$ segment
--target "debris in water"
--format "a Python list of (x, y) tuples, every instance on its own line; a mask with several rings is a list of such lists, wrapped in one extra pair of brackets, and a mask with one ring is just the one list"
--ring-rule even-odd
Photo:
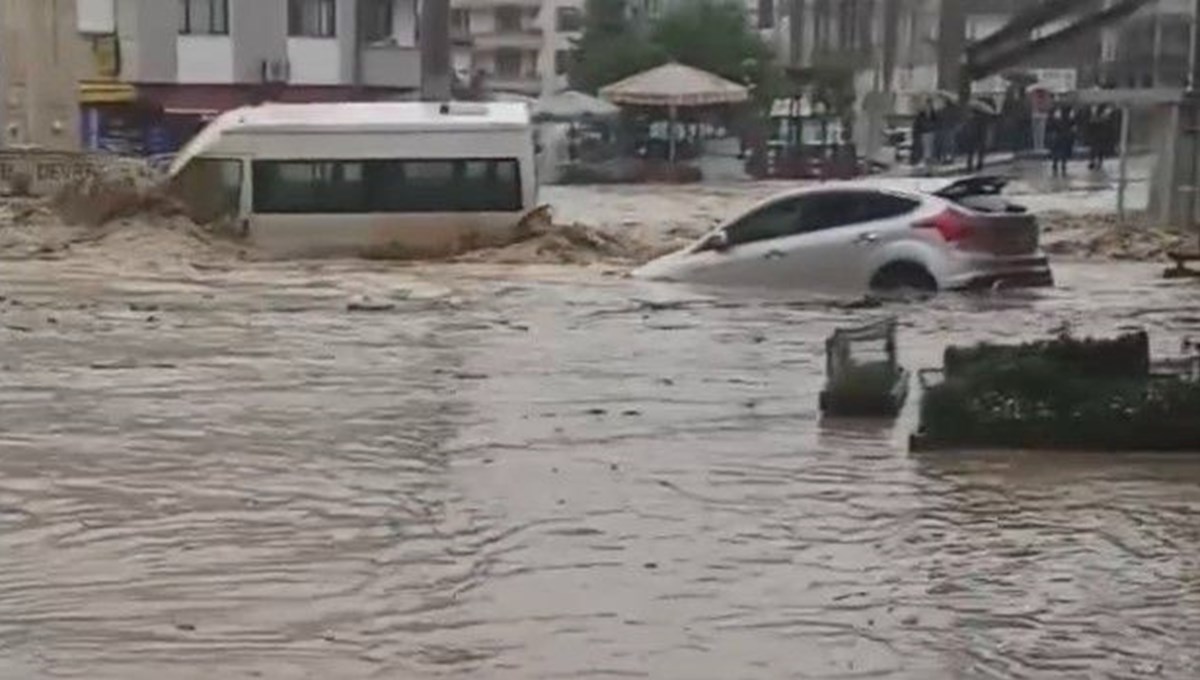
[(392, 301), (374, 299), (368, 296), (358, 296), (347, 303), (347, 311), (354, 312), (381, 312), (394, 311), (397, 305)]

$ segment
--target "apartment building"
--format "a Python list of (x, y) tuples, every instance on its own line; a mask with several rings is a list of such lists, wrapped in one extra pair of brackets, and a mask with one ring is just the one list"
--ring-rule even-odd
[(0, 0), (0, 22), (3, 44), (0, 54), (0, 88), (4, 100), (0, 107), (0, 126), (4, 146), (34, 146), (49, 149), (73, 150), (79, 147), (78, 82), (81, 70), (82, 58), (76, 30), (77, 23), (74, 0)]
[(1122, 88), (1148, 88), (1155, 87), (1180, 88), (1185, 86), (1189, 77), (1189, 70), (1192, 24), (1195, 7), (1195, 0), (1156, 0), (1127, 20), (1106, 30), (1103, 39), (1103, 59), (1102, 68), (1106, 82)]
[[(1016, 13), (1039, 0), (959, 0), (964, 16), (961, 36), (943, 37), (943, 0), (782, 0), (776, 11), (781, 17), (774, 33), (777, 51), (794, 65), (807, 68), (825, 63), (851, 67), (856, 72), (855, 85), (860, 98), (870, 92), (881, 91), (893, 94), (892, 110), (896, 113), (909, 113), (915, 100), (938, 89), (955, 90), (953, 70), (961, 58), (961, 52), (943, 47), (981, 39), (1003, 27)], [(1035, 74), (1052, 89), (1067, 90), (1097, 82), (1102, 77), (1100, 35), (1084, 36), (1070, 45), (1035, 56), (1014, 68)], [(973, 90), (982, 93), (1002, 92), (1006, 84), (1002, 76), (998, 75), (973, 83)], [(1041, 34), (1055, 32), (1061, 25), (1043, 28)], [(1097, 6), (1104, 0), (1093, 0)]]
[(566, 73), (573, 41), (580, 37), (583, 26), (583, 0), (452, 0), (452, 26), (456, 37), (470, 39), (469, 64), (455, 64), (483, 75), (487, 88), (496, 92), (508, 92), (534, 96), (560, 91), (567, 87)]
[[(418, 0), (36, 0), (78, 4), (78, 30), (92, 50), (94, 78), (84, 91), (84, 136), (90, 146), (133, 152), (140, 143), (150, 153), (170, 151), (216, 113), (238, 106), (265, 101), (329, 101), (407, 97), (420, 86), (420, 56), (417, 48)], [(143, 139), (129, 141), (130, 149), (122, 148), (116, 137), (135, 134), (140, 129)], [(123, 128), (121, 135), (108, 129)]]

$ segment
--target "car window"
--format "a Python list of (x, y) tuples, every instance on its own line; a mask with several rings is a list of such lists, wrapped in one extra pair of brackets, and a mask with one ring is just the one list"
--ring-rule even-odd
[(799, 232), (799, 199), (789, 199), (770, 204), (743, 217), (725, 230), (729, 245), (733, 246), (791, 235)]
[(912, 211), (920, 205), (917, 201), (890, 194), (870, 191), (837, 191), (825, 193), (815, 194), (805, 198), (802, 210), (802, 231), (812, 232), (898, 216)]

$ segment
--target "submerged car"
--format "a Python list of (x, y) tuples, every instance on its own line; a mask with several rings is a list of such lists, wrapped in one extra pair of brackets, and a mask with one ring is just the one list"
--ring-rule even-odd
[(833, 289), (930, 291), (1017, 286), (1053, 286), (1053, 274), (1039, 244), (1039, 226), (1034, 215), (1001, 195), (1005, 179), (977, 176), (943, 180), (879, 179), (798, 189), (774, 197), (714, 230), (693, 245), (653, 261), (633, 273), (639, 278), (721, 285)]

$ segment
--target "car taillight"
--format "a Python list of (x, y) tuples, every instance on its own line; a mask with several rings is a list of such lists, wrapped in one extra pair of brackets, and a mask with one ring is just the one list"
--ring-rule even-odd
[(914, 223), (913, 227), (919, 229), (935, 229), (946, 243), (961, 243), (970, 237), (973, 232), (972, 226), (964, 215), (952, 209), (948, 209), (934, 217)]

